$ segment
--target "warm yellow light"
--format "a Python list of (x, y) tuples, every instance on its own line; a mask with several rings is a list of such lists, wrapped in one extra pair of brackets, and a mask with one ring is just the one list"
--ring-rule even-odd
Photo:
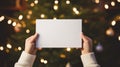
[(40, 62), (46, 64), (48, 63), (48, 61), (42, 58), (41, 60), (40, 58)]
[(45, 15), (43, 14), (40, 15), (41, 18), (45, 18)]
[(16, 26), (16, 22), (14, 22), (13, 21), (12, 26)]
[(18, 50), (17, 48), (14, 49), (16, 53)]
[(77, 11), (77, 8), (75, 7), (73, 7), (73, 11)]
[(95, 0), (95, 4), (96, 2), (97, 4), (101, 2), (99, 0)]
[(56, 20), (58, 18), (54, 17), (53, 20)]
[(6, 18), (3, 16), (0, 17), (0, 22), (4, 20)]
[(32, 14), (32, 10), (29, 10), (28, 13), (29, 14), (31, 15)]
[(30, 33), (30, 30), (28, 29), (27, 28), (26, 33)]
[(70, 52), (71, 50), (71, 48), (66, 48), (66, 51)]
[(4, 20), (6, 18), (3, 16), (1, 16), (1, 19)]
[(18, 24), (17, 22), (16, 27), (21, 28), (22, 26), (19, 22)]
[(29, 15), (27, 15), (26, 18), (29, 19), (32, 17)]
[(64, 54), (60, 54), (61, 59), (62, 58), (66, 58), (66, 55)]
[(12, 48), (12, 45), (9, 43), (5, 46), (10, 49)]
[(60, 2), (57, 0), (55, 0), (54, 3), (57, 4)]
[(118, 36), (118, 40), (120, 41), (120, 36)]
[(74, 8), (73, 6), (73, 12), (78, 15), (79, 13), (80, 15), (80, 13), (75, 6)]
[(58, 5), (55, 5), (53, 6), (54, 10), (58, 10)]
[(23, 49), (20, 47), (18, 47), (18, 50), (21, 51)]
[(4, 47), (2, 46), (0, 46), (0, 50), (3, 51), (4, 49)]
[(8, 24), (11, 24), (12, 22), (12, 20), (8, 20)]
[(114, 32), (112, 28), (110, 26), (110, 28), (106, 30), (106, 35), (111, 36), (115, 35), (114, 34)]
[(104, 7), (105, 9), (109, 9), (109, 5), (107, 4), (105, 4)]
[(115, 2), (113, 0), (111, 3), (112, 6), (115, 6)]
[(6, 49), (6, 53), (9, 53), (11, 51), (8, 49)]
[(66, 2), (66, 4), (70, 4), (70, 1), (68, 0)]
[(116, 17), (120, 20), (120, 16)]
[(74, 13), (78, 15), (79, 13), (79, 11), (77, 11)]
[(40, 59), (40, 62), (43, 63), (44, 63), (44, 59)]
[(37, 4), (38, 4), (38, 0), (35, 0), (34, 3)]
[(33, 3), (31, 3), (30, 6), (32, 7), (36, 4)]
[(47, 64), (49, 62), (46, 60), (44, 60), (44, 64)]
[(21, 20), (23, 19), (23, 15), (19, 15), (18, 19)]
[(85, 18), (84, 23), (88, 23), (88, 20), (86, 19)]
[(112, 26), (115, 26), (116, 25), (116, 21), (114, 19), (111, 23)]
[(120, 0), (116, 0), (119, 2), (120, 2)]

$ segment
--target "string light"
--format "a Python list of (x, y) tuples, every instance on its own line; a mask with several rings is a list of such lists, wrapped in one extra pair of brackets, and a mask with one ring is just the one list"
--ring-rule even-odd
[(19, 15), (18, 19), (21, 20), (23, 19), (23, 15)]
[(19, 46), (18, 49), (20, 51), (23, 49)]
[(16, 22), (14, 22), (13, 21), (12, 26), (16, 26)]
[(120, 0), (116, 0), (119, 2), (120, 2)]
[(30, 30), (28, 29), (27, 28), (26, 33), (30, 33)]
[(6, 18), (3, 16), (0, 17), (0, 22), (4, 20)]
[(45, 18), (45, 15), (43, 14), (40, 15), (41, 18)]
[(10, 52), (9, 49), (6, 49), (6, 53), (9, 53)]
[(120, 16), (117, 16), (117, 19), (120, 20)]
[(57, 0), (55, 0), (54, 3), (57, 4), (60, 2)]
[(29, 14), (31, 15), (32, 14), (32, 10), (29, 10), (28, 13)]
[(105, 9), (109, 9), (109, 5), (107, 4), (105, 4), (104, 7)]
[(106, 35), (111, 36), (115, 35), (114, 34), (114, 32), (112, 28), (110, 26), (110, 28), (106, 30)]
[(36, 4), (33, 3), (31, 3), (30, 6), (32, 7)]
[(61, 59), (62, 58), (66, 58), (66, 55), (64, 54), (60, 54)]
[(32, 17), (29, 15), (27, 15), (26, 18), (29, 19)]
[(10, 49), (12, 48), (12, 45), (9, 43), (5, 46)]
[(98, 10), (100, 9), (96, 8), (92, 10), (96, 13), (100, 11)]
[(77, 11), (77, 8), (75, 7), (73, 7), (73, 11)]
[(12, 20), (8, 20), (8, 24), (11, 24), (12, 22)]
[(76, 7), (73, 7), (73, 12), (74, 10), (75, 14), (78, 14), (76, 15), (80, 14)]
[(4, 47), (2, 46), (0, 46), (0, 50), (3, 51), (4, 49)]
[(116, 25), (116, 21), (114, 19), (111, 23), (112, 26), (115, 26)]
[(54, 17), (53, 20), (56, 20), (58, 18)]
[(118, 36), (118, 40), (120, 41), (120, 36)]
[(95, 0), (95, 4), (96, 2), (97, 4), (101, 2), (99, 0)]
[(47, 64), (49, 62), (46, 60), (44, 60), (44, 64)]
[(34, 3), (37, 4), (38, 4), (38, 0), (35, 0)]
[(86, 19), (85, 18), (84, 23), (88, 23), (88, 20)]
[(70, 4), (70, 1), (68, 0), (66, 2), (66, 4)]
[(112, 6), (115, 6), (115, 2), (113, 0), (111, 3)]
[(58, 5), (54, 5), (53, 8), (54, 10), (58, 10)]
[(66, 48), (66, 51), (70, 52), (71, 50), (71, 48)]
[(40, 62), (46, 64), (48, 63), (48, 61), (44, 59), (40, 59)]
[(44, 63), (44, 59), (39, 60), (42, 62), (40, 63)]
[(66, 15), (62, 14), (58, 17), (60, 18), (64, 18), (65, 16)]
[(18, 22), (14, 28), (14, 31), (18, 33), (19, 32), (21, 31), (22, 25), (19, 23)]
[(16, 53), (18, 50), (17, 48), (14, 49)]
[(98, 41), (94, 40), (93, 43), (96, 44), (97, 42)]
[(22, 27), (25, 28), (26, 27), (26, 23), (24, 22), (25, 21), (21, 22)]

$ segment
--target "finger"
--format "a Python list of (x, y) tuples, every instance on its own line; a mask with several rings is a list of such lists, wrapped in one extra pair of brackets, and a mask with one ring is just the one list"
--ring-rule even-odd
[(85, 36), (82, 32), (81, 36), (83, 40), (83, 41), (87, 41), (88, 40), (87, 36)]
[(31, 38), (31, 42), (37, 41), (36, 40), (38, 36), (38, 33), (35, 33)]

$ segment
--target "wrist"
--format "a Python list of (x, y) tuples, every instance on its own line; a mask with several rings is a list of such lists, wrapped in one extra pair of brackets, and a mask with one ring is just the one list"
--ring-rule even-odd
[(25, 52), (32, 55), (36, 55), (37, 50), (31, 51), (29, 51), (25, 50)]
[(81, 53), (82, 55), (87, 54), (92, 52), (94, 51), (81, 51)]

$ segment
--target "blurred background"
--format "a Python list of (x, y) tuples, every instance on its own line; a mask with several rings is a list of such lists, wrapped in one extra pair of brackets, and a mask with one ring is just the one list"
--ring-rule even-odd
[[(0, 67), (14, 67), (14, 63), (17, 62), (18, 59), (21, 53), (24, 49), (24, 43), (25, 39), (35, 33), (35, 20), (38, 19), (54, 19), (52, 20), (61, 19), (82, 19), (82, 29), (85, 35), (90, 36), (93, 40), (93, 49), (98, 62), (101, 66), (102, 67), (120, 67), (120, 18), (120, 0), (1, 0), (0, 5)], [(37, 57), (33, 67), (82, 67), (82, 63), (80, 57), (80, 50), (76, 48), (60, 48), (58, 49), (52, 48), (48, 49), (43, 49), (37, 52)]]

